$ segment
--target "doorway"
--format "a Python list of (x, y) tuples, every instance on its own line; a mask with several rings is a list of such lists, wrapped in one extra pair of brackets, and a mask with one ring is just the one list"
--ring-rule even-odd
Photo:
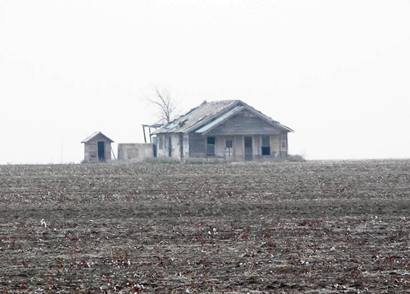
[(105, 161), (105, 142), (98, 142), (98, 160), (101, 161)]
[(171, 158), (172, 158), (172, 139), (170, 135), (168, 138), (168, 157)]
[(226, 138), (225, 139), (225, 159), (229, 161), (231, 161), (232, 160), (234, 155), (233, 148), (233, 138), (228, 137)]
[(250, 161), (253, 160), (253, 138), (248, 136), (244, 138), (245, 152), (245, 159), (246, 161)]

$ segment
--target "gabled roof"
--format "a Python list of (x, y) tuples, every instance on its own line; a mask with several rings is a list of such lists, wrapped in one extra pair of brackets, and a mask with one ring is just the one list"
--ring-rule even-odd
[(184, 115), (183, 115), (158, 129), (155, 133), (185, 133), (189, 132), (196, 127), (200, 127), (201, 124), (205, 123), (219, 114), (235, 106), (239, 101), (235, 100), (225, 100), (223, 101), (207, 102), (203, 102), (199, 107), (194, 108)]
[(240, 112), (246, 108), (243, 106), (238, 105), (232, 109), (222, 114), (217, 118), (199, 128), (199, 129), (194, 132), (198, 133), (202, 133), (200, 134), (206, 133), (212, 130), (234, 115)]
[(87, 143), (93, 140), (97, 137), (99, 136), (104, 138), (111, 143), (115, 142), (101, 132), (95, 132), (89, 136), (80, 143)]
[(231, 117), (244, 110), (250, 111), (271, 125), (289, 132), (294, 131), (267, 116), (245, 103), (239, 100), (222, 100), (224, 101), (204, 102), (199, 106), (193, 109), (186, 114), (165, 125), (154, 132), (154, 134), (167, 133), (188, 133), (194, 131), (197, 133), (205, 134), (218, 126)]

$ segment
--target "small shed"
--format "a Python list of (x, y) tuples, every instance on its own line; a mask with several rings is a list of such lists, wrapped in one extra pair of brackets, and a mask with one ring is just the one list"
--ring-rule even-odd
[(101, 132), (96, 132), (91, 135), (82, 141), (84, 145), (84, 162), (105, 162), (111, 160), (112, 149), (111, 145), (114, 141), (112, 140)]

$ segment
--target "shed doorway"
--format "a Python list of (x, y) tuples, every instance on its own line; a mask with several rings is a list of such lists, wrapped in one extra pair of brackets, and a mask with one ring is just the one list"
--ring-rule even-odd
[(253, 160), (253, 138), (249, 136), (247, 136), (244, 138), (245, 152), (245, 159), (246, 161), (250, 161)]
[(100, 142), (96, 143), (98, 144), (98, 160), (101, 161), (105, 161), (105, 142)]

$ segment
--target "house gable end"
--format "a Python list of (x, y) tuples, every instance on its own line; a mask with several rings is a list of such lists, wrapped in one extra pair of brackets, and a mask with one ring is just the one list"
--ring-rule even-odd
[(274, 122), (270, 123), (253, 112), (247, 109), (245, 109), (235, 114), (214, 128), (202, 134), (210, 136), (233, 135), (278, 135), (283, 132), (283, 129), (274, 125)]

